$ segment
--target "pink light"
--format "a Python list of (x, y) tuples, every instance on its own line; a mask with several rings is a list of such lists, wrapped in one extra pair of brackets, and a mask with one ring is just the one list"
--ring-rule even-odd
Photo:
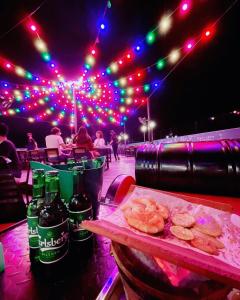
[(93, 48), (91, 52), (93, 56), (94, 55), (96, 54), (96, 50), (94, 49)]
[(37, 29), (35, 25), (31, 25), (30, 28), (34, 33)]
[(182, 10), (185, 11), (188, 9), (188, 5), (189, 4), (185, 3), (182, 5)]
[(132, 81), (134, 79), (131, 77), (129, 77), (129, 81)]
[(130, 59), (131, 57), (131, 55), (129, 54), (127, 54), (127, 58)]
[(8, 69), (11, 68), (11, 64), (7, 63), (6, 66)]
[(192, 50), (195, 45), (194, 40), (188, 40), (185, 45), (184, 47), (186, 52), (188, 52)]
[(180, 7), (181, 13), (182, 15), (188, 12), (190, 8), (191, 3), (190, 0), (185, 0), (181, 3)]
[(124, 63), (123, 62), (122, 60), (119, 60), (119, 63), (120, 65)]

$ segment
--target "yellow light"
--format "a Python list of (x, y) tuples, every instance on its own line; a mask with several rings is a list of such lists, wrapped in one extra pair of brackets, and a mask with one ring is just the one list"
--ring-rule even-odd
[(117, 63), (111, 63), (110, 68), (113, 73), (114, 73), (118, 72), (118, 68), (119, 70), (118, 65)]
[(9, 109), (8, 112), (10, 115), (14, 115), (16, 113), (13, 109)]
[(46, 112), (48, 115), (51, 115), (52, 113), (50, 109), (47, 109)]
[(22, 77), (25, 76), (25, 70), (23, 68), (16, 66), (15, 70), (16, 74)]
[(180, 55), (180, 50), (176, 49), (175, 49), (171, 51), (168, 57), (169, 63), (173, 64), (177, 62), (179, 60), (181, 53)]
[(126, 85), (127, 83), (127, 79), (123, 77), (119, 79), (119, 83), (122, 87)]
[(39, 104), (44, 105), (44, 103), (45, 103), (43, 99), (40, 99), (38, 102)]
[(120, 112), (123, 113), (126, 111), (126, 108), (123, 106), (120, 107)]
[(113, 114), (113, 111), (110, 109), (108, 112), (109, 115)]
[(30, 117), (28, 118), (28, 122), (32, 123), (36, 120), (34, 118)]
[(34, 44), (36, 48), (39, 52), (48, 52), (47, 46), (45, 42), (39, 38), (37, 38), (34, 42)]
[(163, 35), (165, 35), (170, 29), (172, 25), (172, 19), (170, 14), (168, 15), (164, 15), (161, 19), (159, 23), (158, 29), (159, 27), (159, 33)]
[(126, 94), (130, 96), (133, 95), (134, 91), (132, 87), (130, 87), (126, 89), (128, 90), (126, 92), (128, 93)]
[(20, 96), (21, 96), (21, 94), (19, 90), (14, 90), (13, 94), (14, 92), (14, 96), (17, 96), (15, 97)]
[(88, 55), (86, 58), (86, 63), (90, 65), (91, 66), (93, 66), (95, 63), (95, 59), (92, 55)]
[(130, 97), (126, 99), (126, 104), (130, 105), (131, 103), (132, 105), (132, 97), (131, 99)]

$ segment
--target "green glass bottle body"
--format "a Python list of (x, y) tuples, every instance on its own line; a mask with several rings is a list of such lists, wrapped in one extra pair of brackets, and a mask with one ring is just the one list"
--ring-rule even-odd
[(28, 206), (27, 213), (28, 232), (29, 246), (29, 251), (30, 259), (32, 267), (40, 262), (39, 261), (39, 251), (38, 228), (39, 206), (39, 204), (43, 201), (44, 197), (45, 187), (44, 188), (45, 183), (45, 179), (44, 170), (42, 169), (35, 169), (37, 170), (33, 170), (32, 179), (33, 177), (33, 182), (32, 199)]
[(46, 278), (54, 280), (63, 274), (65, 269), (69, 245), (68, 238), (69, 234), (68, 221), (68, 211), (60, 196), (60, 191), (58, 171), (48, 171), (45, 175), (45, 201), (39, 213), (38, 229), (39, 239), (39, 258), (44, 270)]
[(73, 168), (73, 195), (69, 202), (69, 216), (70, 234), (71, 248), (73, 251), (80, 250), (85, 246), (91, 245), (91, 241), (92, 233), (82, 228), (81, 225), (82, 221), (87, 220), (91, 220), (93, 215), (92, 208), (92, 204), (89, 198), (85, 192), (84, 185), (84, 168), (81, 166), (77, 166)]

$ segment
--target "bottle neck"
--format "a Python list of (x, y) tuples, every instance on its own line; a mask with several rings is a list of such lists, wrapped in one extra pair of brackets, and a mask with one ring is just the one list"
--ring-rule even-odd
[(83, 171), (75, 171), (73, 174), (73, 195), (78, 195), (84, 193), (84, 182), (83, 177), (84, 179), (83, 175), (84, 175)]
[(46, 204), (50, 204), (52, 202), (56, 199), (60, 198), (60, 191), (59, 178), (57, 177), (49, 177), (51, 178), (46, 178), (45, 185), (45, 202)]

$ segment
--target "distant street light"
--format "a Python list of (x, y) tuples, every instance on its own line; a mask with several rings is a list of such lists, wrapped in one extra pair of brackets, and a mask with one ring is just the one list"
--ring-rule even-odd
[(146, 125), (142, 125), (140, 128), (141, 132), (143, 132), (144, 142), (146, 141), (145, 136), (145, 135), (147, 131), (147, 126)]
[(154, 129), (156, 126), (156, 122), (154, 121), (150, 121), (149, 123), (149, 127), (150, 129)]
[(128, 134), (124, 133), (123, 136), (122, 136), (124, 141), (127, 141), (129, 137)]
[(153, 130), (156, 126), (157, 125), (155, 121), (151, 120), (149, 120), (148, 127), (148, 128), (150, 135), (150, 140), (152, 143), (154, 139), (153, 136)]

